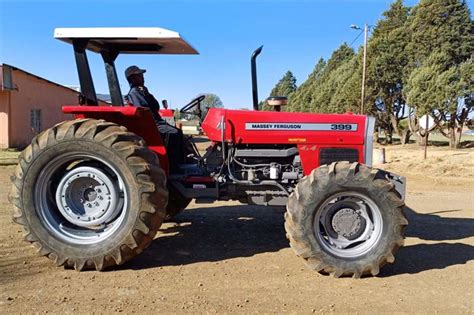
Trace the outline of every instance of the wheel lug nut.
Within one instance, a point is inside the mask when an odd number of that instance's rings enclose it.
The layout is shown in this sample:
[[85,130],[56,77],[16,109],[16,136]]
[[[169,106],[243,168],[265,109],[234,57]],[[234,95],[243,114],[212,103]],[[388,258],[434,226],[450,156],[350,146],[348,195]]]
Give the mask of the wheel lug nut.
[[99,206],[99,203],[97,202],[94,203],[95,206]]

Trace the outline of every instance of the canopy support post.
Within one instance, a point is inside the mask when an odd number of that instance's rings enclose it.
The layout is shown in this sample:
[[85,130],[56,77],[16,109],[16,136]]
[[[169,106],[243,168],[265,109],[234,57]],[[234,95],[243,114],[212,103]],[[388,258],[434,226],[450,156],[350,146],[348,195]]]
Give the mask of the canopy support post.
[[86,53],[86,47],[89,40],[87,39],[77,38],[72,40],[73,44],[74,52],[78,74],[80,83],[81,93],[84,96],[86,105],[98,105],[98,103],[92,78],[88,61]]
[[118,55],[119,54],[117,50],[104,50],[100,52],[104,62],[106,74],[108,82],[109,88],[109,92],[111,97],[111,101],[113,106],[122,106],[124,105],[121,91],[118,78],[116,71],[115,64],[114,62]]

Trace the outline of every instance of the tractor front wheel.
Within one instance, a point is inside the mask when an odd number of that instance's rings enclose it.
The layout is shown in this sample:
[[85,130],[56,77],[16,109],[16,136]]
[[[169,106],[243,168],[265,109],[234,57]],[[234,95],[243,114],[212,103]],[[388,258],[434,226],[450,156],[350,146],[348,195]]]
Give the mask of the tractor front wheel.
[[310,268],[324,274],[332,274],[336,277],[347,276],[359,277],[366,274],[377,275],[383,265],[394,261],[394,254],[403,244],[403,234],[407,221],[402,211],[404,204],[392,183],[382,176],[382,172],[357,163],[338,162],[321,166],[299,182],[294,193],[289,198],[285,220],[285,226],[290,243],[296,254],[304,259]]
[[185,209],[189,204],[192,200],[183,196],[182,195],[179,191],[170,184],[171,185],[168,185],[169,196],[168,203],[166,210],[166,215],[165,220],[168,221],[172,219],[177,215],[183,211],[185,210]]
[[83,119],[61,123],[41,133],[32,142],[22,153],[14,176],[10,199],[14,207],[14,221],[23,226],[26,240],[34,244],[41,255],[47,256],[57,264],[73,267],[77,270],[90,269],[101,270],[109,266],[122,264],[141,252],[150,244],[164,219],[167,200],[166,178],[156,155],[146,147],[143,139],[128,131],[124,127],[101,120]]

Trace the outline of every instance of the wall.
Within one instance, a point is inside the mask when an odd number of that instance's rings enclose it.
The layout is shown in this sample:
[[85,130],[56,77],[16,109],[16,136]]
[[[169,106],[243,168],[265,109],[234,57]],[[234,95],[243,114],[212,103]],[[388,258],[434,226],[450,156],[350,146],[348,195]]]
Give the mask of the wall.
[[8,134],[8,108],[9,102],[8,98],[10,92],[5,90],[0,90],[0,149],[4,149],[9,147]]
[[11,114],[10,123],[11,121],[9,147],[15,147],[22,148],[30,143],[31,139],[38,133],[31,128],[31,110],[36,109],[41,109],[41,130],[47,129],[59,122],[73,118],[72,115],[63,114],[61,110],[62,105],[73,105],[78,103],[78,93],[68,88],[41,79],[18,70],[13,70],[13,82],[19,90],[11,91]]

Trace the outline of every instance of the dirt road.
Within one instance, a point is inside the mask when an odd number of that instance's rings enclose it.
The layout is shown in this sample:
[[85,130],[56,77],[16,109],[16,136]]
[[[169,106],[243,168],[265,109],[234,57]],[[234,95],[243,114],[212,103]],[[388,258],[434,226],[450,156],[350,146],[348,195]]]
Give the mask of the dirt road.
[[[0,313],[49,312],[57,313],[122,311],[129,313],[158,312],[294,312],[298,313],[341,312],[377,313],[384,312],[474,312],[474,180],[468,176],[438,176],[433,181],[428,174],[421,176],[414,173],[408,175],[407,213],[410,222],[405,245],[398,253],[395,264],[383,268],[379,276],[357,280],[349,278],[337,279],[320,275],[306,269],[302,260],[295,256],[288,246],[283,226],[283,213],[270,208],[244,206],[238,203],[220,202],[209,205],[193,205],[172,223],[165,224],[159,236],[145,252],[124,266],[105,272],[78,272],[55,267],[48,259],[36,256],[34,249],[21,239],[20,227],[12,223],[7,197],[13,167],[0,167]],[[397,167],[389,162],[388,167]]]

